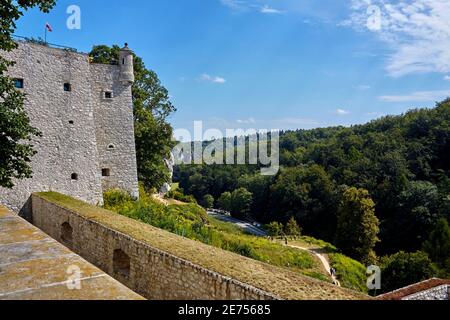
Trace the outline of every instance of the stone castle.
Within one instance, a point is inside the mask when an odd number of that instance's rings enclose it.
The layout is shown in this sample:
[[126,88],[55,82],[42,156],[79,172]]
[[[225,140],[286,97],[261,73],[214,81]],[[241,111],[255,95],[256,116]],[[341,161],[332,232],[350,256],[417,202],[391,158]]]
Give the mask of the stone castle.
[[103,192],[114,187],[129,191],[134,197],[138,197],[138,184],[134,133],[132,95],[131,88],[134,81],[133,62],[133,54],[126,44],[120,52],[120,58],[117,65],[108,65],[91,63],[87,54],[77,53],[72,50],[55,48],[21,40],[14,51],[1,54],[6,58],[17,63],[7,71],[9,76],[15,80],[16,87],[26,94],[25,108],[30,118],[32,125],[42,131],[42,136],[32,141],[37,153],[32,160],[33,178],[15,182],[15,187],[11,190],[0,188],[0,202],[17,212],[27,215],[29,208],[29,198],[33,192],[56,191],[93,204],[103,204]]

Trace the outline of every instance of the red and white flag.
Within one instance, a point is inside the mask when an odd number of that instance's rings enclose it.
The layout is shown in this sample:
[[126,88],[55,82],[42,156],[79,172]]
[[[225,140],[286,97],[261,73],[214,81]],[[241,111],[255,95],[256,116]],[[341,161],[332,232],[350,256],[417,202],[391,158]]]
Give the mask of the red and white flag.
[[53,30],[50,24],[47,22],[46,25],[46,29],[50,32],[54,31]]

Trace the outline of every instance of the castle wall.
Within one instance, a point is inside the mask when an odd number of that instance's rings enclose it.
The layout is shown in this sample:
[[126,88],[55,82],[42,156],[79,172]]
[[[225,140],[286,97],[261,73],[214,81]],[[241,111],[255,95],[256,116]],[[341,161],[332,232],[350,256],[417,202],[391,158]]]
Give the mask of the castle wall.
[[[131,84],[125,84],[120,81],[120,71],[117,66],[113,66],[97,64],[91,64],[91,83],[92,91],[98,95],[94,100],[94,108],[97,143],[97,148],[99,155],[99,161],[100,169],[105,169],[109,171],[107,176],[102,176],[102,182],[103,190],[107,190],[113,188],[118,188],[129,191],[134,197],[138,197],[138,190],[135,143],[134,134],[133,108],[131,90]],[[106,99],[103,97],[105,92],[112,92],[112,99]]]
[[[8,69],[10,77],[25,79],[23,91],[26,95],[25,108],[33,125],[42,132],[42,137],[35,139],[34,144],[37,154],[32,160],[33,178],[14,182],[16,186],[11,191],[0,187],[0,202],[17,212],[21,211],[26,216],[29,211],[28,200],[32,192],[55,191],[83,200],[92,204],[103,204],[103,189],[118,187],[126,190],[136,196],[137,192],[137,180],[131,92],[131,87],[120,85],[119,78],[119,66],[96,65],[89,63],[87,55],[26,42],[19,42],[19,49],[1,54],[7,59],[17,63]],[[114,98],[109,101],[103,99],[103,89],[113,90]],[[102,177],[103,168],[110,168],[111,177]],[[69,83],[71,87],[70,93],[64,90],[64,83]],[[107,150],[107,145],[115,145],[114,150]]]
[[[41,229],[54,239],[66,245],[73,251],[134,291],[148,299],[155,300],[271,300],[279,298],[272,294],[214,272],[178,257],[172,254],[158,249],[96,221],[91,220],[85,216],[50,202],[37,195],[33,195],[32,201],[34,225]],[[63,226],[69,224],[72,229],[70,245],[64,239],[64,231]],[[110,220],[114,220],[113,213]]]
[[[21,210],[33,191],[54,190],[86,201],[93,204],[103,202],[96,143],[94,109],[89,78],[90,74],[90,65],[86,55],[66,51],[29,43],[20,42],[17,50],[3,54],[4,57],[17,63],[7,71],[11,78],[24,78],[24,87],[23,91],[26,95],[25,108],[30,118],[32,124],[42,132],[42,136],[34,141],[35,148],[38,153],[32,160],[33,178],[14,182],[16,186],[11,190],[0,188],[0,201],[15,211]],[[64,92],[64,83],[70,83],[72,87],[72,92]],[[72,173],[78,174],[78,180],[72,180]],[[73,124],[68,123],[73,120]]]

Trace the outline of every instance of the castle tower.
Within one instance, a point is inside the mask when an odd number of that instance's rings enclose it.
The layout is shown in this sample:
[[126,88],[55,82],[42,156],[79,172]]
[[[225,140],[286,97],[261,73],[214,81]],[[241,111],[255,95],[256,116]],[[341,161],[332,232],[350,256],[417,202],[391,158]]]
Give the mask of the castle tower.
[[126,42],[124,49],[123,47],[120,51],[119,59],[120,73],[120,81],[126,85],[126,84],[130,84],[134,83],[135,78],[134,77],[133,57],[133,53],[131,49],[129,49],[128,45]]

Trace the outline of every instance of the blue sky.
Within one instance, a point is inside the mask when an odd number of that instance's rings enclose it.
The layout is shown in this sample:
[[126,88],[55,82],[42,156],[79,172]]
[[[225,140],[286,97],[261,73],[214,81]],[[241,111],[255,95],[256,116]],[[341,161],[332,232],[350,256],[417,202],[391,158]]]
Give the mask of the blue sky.
[[[45,22],[49,22],[54,30],[48,37],[49,42],[70,46],[87,53],[94,44],[122,44],[126,42],[156,72],[169,91],[178,111],[170,120],[175,128],[192,129],[194,120],[203,121],[206,127],[223,130],[227,128],[284,129],[309,128],[362,123],[387,114],[399,114],[413,107],[431,107],[438,100],[450,95],[450,1],[444,0],[180,0],[139,0],[119,1],[115,0],[75,1],[59,0],[56,8],[47,16],[34,10],[19,21],[16,34],[24,36],[43,37]],[[81,9],[81,30],[70,30],[65,26],[68,15],[65,11],[69,5],[78,5]],[[374,28],[372,18],[380,24]]]

